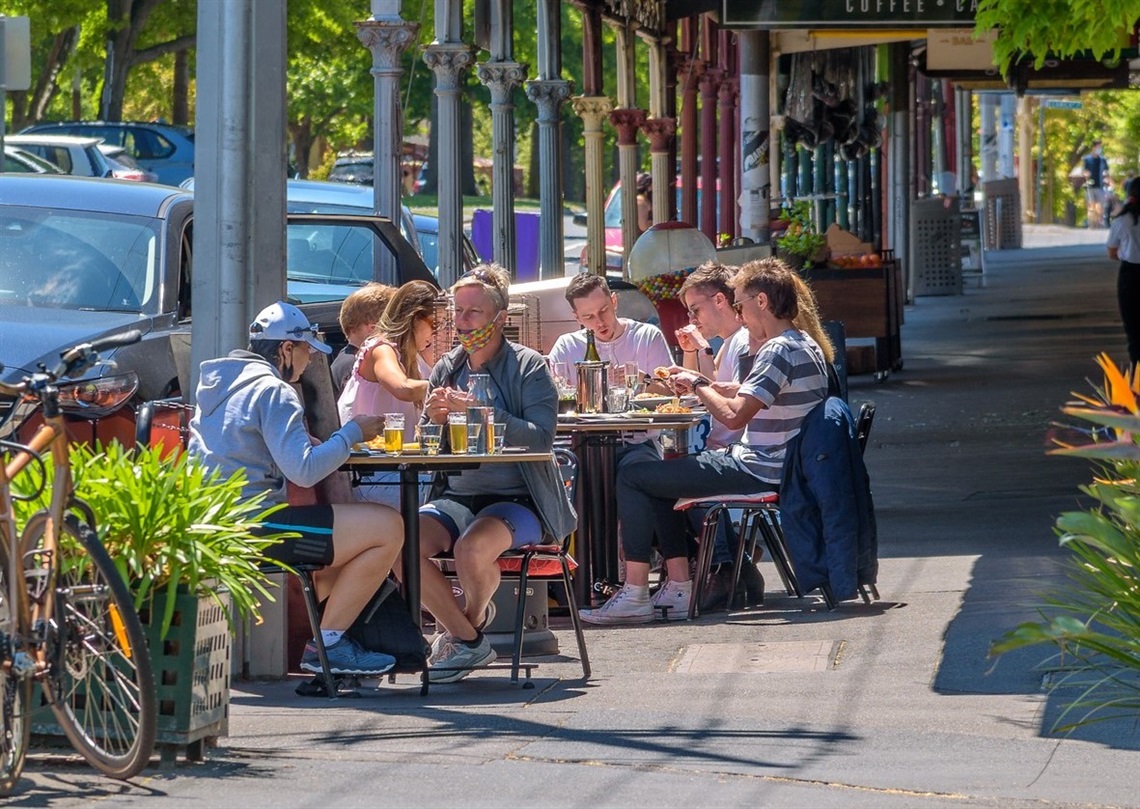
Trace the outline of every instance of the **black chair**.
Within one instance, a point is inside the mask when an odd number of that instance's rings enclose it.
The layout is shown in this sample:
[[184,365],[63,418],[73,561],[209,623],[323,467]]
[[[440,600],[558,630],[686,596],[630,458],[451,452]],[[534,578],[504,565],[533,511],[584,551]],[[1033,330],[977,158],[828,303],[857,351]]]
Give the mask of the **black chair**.
[[874,419],[876,410],[876,406],[874,402],[864,402],[861,406],[855,422],[856,437],[859,443],[861,453],[865,451],[866,445]]

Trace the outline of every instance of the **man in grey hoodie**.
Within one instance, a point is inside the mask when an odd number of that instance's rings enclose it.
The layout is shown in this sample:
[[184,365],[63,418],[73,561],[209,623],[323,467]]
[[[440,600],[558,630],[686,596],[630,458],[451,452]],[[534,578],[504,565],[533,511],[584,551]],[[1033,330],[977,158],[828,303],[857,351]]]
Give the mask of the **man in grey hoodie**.
[[[240,469],[246,476],[245,496],[267,492],[267,504],[286,503],[286,479],[301,487],[313,486],[343,464],[354,444],[375,437],[383,427],[382,416],[357,416],[323,442],[315,445],[305,429],[303,405],[292,384],[300,379],[314,349],[329,354],[331,349],[316,338],[316,329],[298,308],[280,301],[261,311],[251,326],[249,350],[235,350],[226,357],[202,362],[194,416],[191,422],[189,450],[227,477]],[[288,564],[304,562],[326,565],[314,576],[319,598],[327,597],[321,628],[333,674],[382,674],[396,663],[392,656],[360,648],[345,632],[391,570],[403,544],[403,523],[398,511],[378,504],[354,503],[333,505],[289,506],[274,513],[264,527],[275,532],[294,531],[301,535],[269,549],[268,554]],[[315,642],[308,643],[300,666],[308,672],[321,673]]]

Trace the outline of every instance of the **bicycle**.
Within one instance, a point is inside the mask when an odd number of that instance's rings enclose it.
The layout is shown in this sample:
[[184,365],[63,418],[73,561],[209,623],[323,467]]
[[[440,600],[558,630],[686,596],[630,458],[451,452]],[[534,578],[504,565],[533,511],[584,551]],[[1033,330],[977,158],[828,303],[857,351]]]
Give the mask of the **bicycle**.
[[[138,774],[149,761],[155,745],[158,705],[147,642],[127,586],[97,536],[91,508],[75,497],[70,467],[70,446],[60,405],[59,379],[78,376],[97,362],[99,351],[139,341],[142,332],[137,331],[76,346],[62,353],[59,366],[27,375],[17,384],[0,383],[0,393],[38,400],[43,421],[26,445],[0,438],[0,795],[8,795],[20,778],[30,737],[32,685],[37,683],[69,742],[92,766],[109,776],[124,780]],[[32,515],[18,534],[13,502],[38,498],[50,480],[50,506]],[[11,489],[11,481],[34,465],[42,474],[34,493],[19,495]],[[50,451],[50,469],[43,456]]]

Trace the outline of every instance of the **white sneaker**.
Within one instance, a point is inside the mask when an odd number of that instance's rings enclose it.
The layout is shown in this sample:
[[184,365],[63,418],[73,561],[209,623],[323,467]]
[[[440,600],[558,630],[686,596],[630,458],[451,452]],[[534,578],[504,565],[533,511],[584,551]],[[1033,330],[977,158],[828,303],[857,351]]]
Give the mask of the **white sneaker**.
[[679,621],[688,620],[690,602],[692,594],[692,581],[676,582],[669,580],[655,593],[650,605],[654,610],[666,606],[670,607],[664,616],[664,620],[671,621]]
[[637,586],[626,584],[601,607],[594,609],[585,609],[579,610],[580,619],[588,623],[603,625],[641,623],[649,623],[653,621],[653,608],[649,599],[647,586]]

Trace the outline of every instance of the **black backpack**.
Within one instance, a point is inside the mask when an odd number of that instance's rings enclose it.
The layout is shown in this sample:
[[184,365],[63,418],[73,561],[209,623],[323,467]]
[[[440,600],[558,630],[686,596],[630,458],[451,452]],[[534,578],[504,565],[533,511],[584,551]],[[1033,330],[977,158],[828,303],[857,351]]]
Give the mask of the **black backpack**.
[[385,580],[345,633],[366,650],[386,653],[396,658],[396,664],[391,671],[395,673],[419,673],[425,668],[430,648],[420,631],[413,622],[408,607],[398,591],[398,584],[390,577]]

